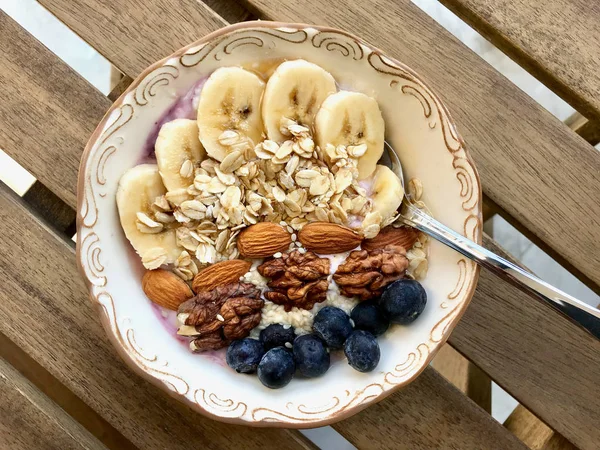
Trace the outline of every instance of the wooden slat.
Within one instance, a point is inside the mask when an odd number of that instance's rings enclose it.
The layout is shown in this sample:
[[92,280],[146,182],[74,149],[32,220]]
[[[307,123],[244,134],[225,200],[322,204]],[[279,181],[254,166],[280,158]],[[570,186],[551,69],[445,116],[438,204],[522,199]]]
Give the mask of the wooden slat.
[[[183,448],[191,442],[210,442],[222,448],[272,448],[293,448],[289,434],[282,430],[268,429],[259,430],[222,424],[206,419],[168,398],[162,392],[137,378],[117,359],[107,342],[87,299],[87,294],[73,261],[73,250],[27,213],[20,204],[20,199],[0,188],[0,242],[4,250],[0,254],[0,270],[4,286],[0,293],[0,330],[16,343],[110,422],[139,448],[158,447]],[[357,423],[368,425],[379,437],[375,442],[378,449],[389,445],[389,431],[384,433],[391,425],[403,429],[402,438],[410,448],[419,448],[419,442],[448,442],[462,449],[478,449],[483,441],[488,448],[496,442],[504,448],[522,448],[515,438],[430,368],[409,388],[393,395],[380,405],[368,409],[355,418],[335,426],[357,444],[365,442],[355,429]],[[32,271],[31,260],[36,262]]]
[[490,202],[485,202],[485,200],[484,199],[482,211],[483,221],[486,222],[492,218],[498,212],[496,208],[494,208],[494,204]]
[[[481,271],[478,286],[471,304],[449,339],[450,344],[488,374],[496,382],[550,426],[582,449],[596,449],[600,437],[600,342],[584,331],[574,325],[548,306],[527,296],[512,286],[486,271]],[[488,237],[484,235],[484,245],[489,249],[511,259],[503,250]]]
[[20,198],[1,185],[0,194],[0,274],[3,281],[0,293],[0,331],[15,343],[97,412],[128,439],[140,448],[189,449],[194,443],[225,449],[279,449],[282,441],[291,449],[313,449],[299,433],[280,429],[257,429],[220,423],[204,417],[168,396],[165,392],[138,378],[122,363],[107,340],[94,311],[90,306],[87,291],[75,266],[73,247],[42,224],[25,209]]
[[[367,8],[359,1],[314,2],[309,0],[286,2],[252,0],[246,2],[264,18],[329,24],[353,31],[388,51],[425,76],[448,103],[477,162],[485,191],[489,197],[583,273],[595,284],[600,284],[600,253],[594,250],[600,231],[600,184],[596,180],[600,167],[600,155],[591,147],[444,30],[409,1],[376,0]],[[172,30],[163,35],[141,23],[129,0],[117,9],[112,5],[117,2],[82,1],[41,0],[44,5],[95,47],[106,49],[105,55],[129,75],[134,76],[148,64],[167,54],[180,44],[193,41],[201,30],[209,31],[216,23],[210,18],[206,27],[201,21],[206,15],[206,6],[193,0],[165,0],[145,3],[144,12],[150,23],[159,20],[178,23],[176,38],[172,37]],[[191,8],[196,10],[194,14],[182,16],[177,8]],[[106,37],[108,24],[120,24],[111,28],[110,38]],[[568,153],[570,158],[563,162],[563,156]]]
[[71,417],[50,400],[8,363],[0,357],[0,448],[9,450],[54,449],[62,449],[101,450],[106,448]]
[[46,370],[3,334],[0,332],[0,358],[4,358],[11,366],[19,372],[41,391],[45,395],[69,415],[75,419],[102,443],[110,449],[127,450],[137,450],[137,448],[105,420],[55,378]]
[[570,115],[567,119],[564,120],[564,123],[571,128],[571,129],[576,130],[580,128],[588,121],[582,114],[578,112],[574,112],[574,113]]
[[435,370],[428,368],[411,384],[390,398],[370,407],[357,415],[333,425],[336,430],[357,447],[363,449],[476,449],[493,449],[526,448],[514,436],[502,433],[494,419],[482,409],[477,408],[479,413],[475,415],[471,411],[475,404],[469,400],[456,388],[452,386]]
[[111,89],[118,84],[121,79],[124,75],[117,68],[111,65],[110,70],[110,83],[109,85]]
[[325,2],[302,0],[291,2],[277,2],[270,0],[245,0],[260,18],[326,24],[350,30],[386,51],[419,72],[446,101],[477,163],[484,190],[489,197],[596,283],[600,284],[600,253],[596,250],[600,235],[600,184],[597,179],[600,168],[600,154],[526,95],[409,1],[375,0],[366,9],[362,2],[336,0]]
[[564,121],[567,126],[568,126],[583,138],[592,145],[597,145],[600,141],[600,120],[589,120],[579,113],[577,111]]
[[504,426],[512,432],[532,450],[578,450],[570,442],[547,426],[520,404],[517,407],[510,415],[504,423]]
[[134,77],[151,64],[189,43],[227,24],[224,20],[199,0],[156,0],[143,3],[137,0],[40,0],[39,2],[97,50],[125,74]]
[[0,10],[0,87],[0,147],[71,207],[76,208],[76,196],[75,192],[79,160],[87,139],[110,105],[110,101],[79,76],[5,14]]
[[483,0],[440,0],[444,4],[508,55],[589,119],[600,119],[600,3],[594,1],[578,0],[545,1],[517,0],[499,0],[491,2]]

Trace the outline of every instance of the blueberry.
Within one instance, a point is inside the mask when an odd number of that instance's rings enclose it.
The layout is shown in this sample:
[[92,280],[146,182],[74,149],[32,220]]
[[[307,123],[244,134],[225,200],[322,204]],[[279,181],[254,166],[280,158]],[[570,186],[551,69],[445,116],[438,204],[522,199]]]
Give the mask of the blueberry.
[[348,360],[349,365],[359,372],[370,372],[376,367],[380,359],[380,349],[376,339],[371,333],[363,330],[356,330],[347,338],[344,348],[344,352]]
[[377,302],[372,300],[367,300],[359,303],[351,312],[351,318],[354,322],[355,329],[365,330],[376,336],[378,336],[386,332],[389,327],[389,319],[387,319],[377,304]]
[[282,388],[287,385],[293,378],[295,370],[295,365],[293,355],[284,347],[276,347],[265,353],[258,365],[258,377],[264,386],[274,389]]
[[315,315],[313,323],[313,330],[318,337],[322,339],[329,348],[336,349],[341,349],[346,339],[353,331],[349,316],[343,311],[337,307],[325,306]]
[[287,343],[292,343],[295,337],[294,328],[292,327],[284,328],[284,326],[280,324],[271,324],[260,332],[260,340],[264,345],[266,351],[276,347],[283,346]]
[[406,278],[400,279],[387,286],[382,295],[379,303],[383,312],[389,319],[393,323],[406,325],[412,323],[423,311],[426,305],[427,297],[425,290],[418,281]]
[[239,340],[236,340],[231,343],[227,350],[226,357],[227,364],[238,373],[251,373],[255,372],[259,363],[265,352],[264,345],[259,341],[254,339],[247,338]]
[[330,356],[322,341],[316,335],[303,335],[296,338],[293,344],[293,352],[296,366],[300,373],[306,377],[317,377],[324,374],[329,369],[330,363]]

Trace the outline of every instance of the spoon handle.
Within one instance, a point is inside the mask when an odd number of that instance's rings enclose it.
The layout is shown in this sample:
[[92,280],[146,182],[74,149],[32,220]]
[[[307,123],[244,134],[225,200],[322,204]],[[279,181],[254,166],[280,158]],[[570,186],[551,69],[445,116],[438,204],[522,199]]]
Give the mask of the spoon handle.
[[575,319],[575,322],[598,339],[600,339],[600,310],[589,305],[565,293],[545,282],[533,274],[486,249],[447,227],[412,205],[408,204],[406,210],[402,217],[405,224],[416,228],[457,251],[510,282],[517,287],[526,292],[545,301],[563,313]]

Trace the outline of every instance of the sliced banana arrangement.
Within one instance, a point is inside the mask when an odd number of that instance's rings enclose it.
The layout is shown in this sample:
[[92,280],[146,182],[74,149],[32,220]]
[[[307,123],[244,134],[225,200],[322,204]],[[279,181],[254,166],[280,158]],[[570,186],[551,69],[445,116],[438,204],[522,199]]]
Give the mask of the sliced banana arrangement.
[[238,257],[237,237],[244,228],[263,221],[281,224],[292,235],[290,249],[302,247],[295,236],[307,224],[313,222],[330,222],[352,228],[365,238],[372,238],[395,220],[403,197],[402,181],[388,168],[377,164],[384,150],[385,126],[377,101],[363,93],[339,90],[333,76],[322,68],[305,60],[290,60],[280,64],[268,79],[261,74],[239,67],[225,67],[215,70],[207,79],[195,100],[198,120],[165,116],[155,143],[156,164],[141,164],[127,171],[121,178],[117,194],[117,204],[121,223],[126,235],[147,269],[169,266],[174,267],[174,272],[187,281],[205,265]]

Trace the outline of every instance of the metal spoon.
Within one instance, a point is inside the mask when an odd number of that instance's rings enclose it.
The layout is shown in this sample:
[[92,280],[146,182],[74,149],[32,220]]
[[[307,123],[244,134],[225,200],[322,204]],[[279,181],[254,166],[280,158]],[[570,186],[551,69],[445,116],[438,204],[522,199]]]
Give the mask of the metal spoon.
[[[434,219],[413,204],[409,196],[405,193],[403,201],[404,206],[401,219],[406,225],[416,228],[455,250],[510,282],[517,287],[533,296],[540,298],[571,318],[579,325],[598,339],[600,339],[600,310],[589,305],[565,293],[545,282],[533,274],[497,255],[468,239]],[[390,167],[400,179],[404,188],[404,177],[401,163],[397,154],[386,141],[385,150],[380,163]]]

